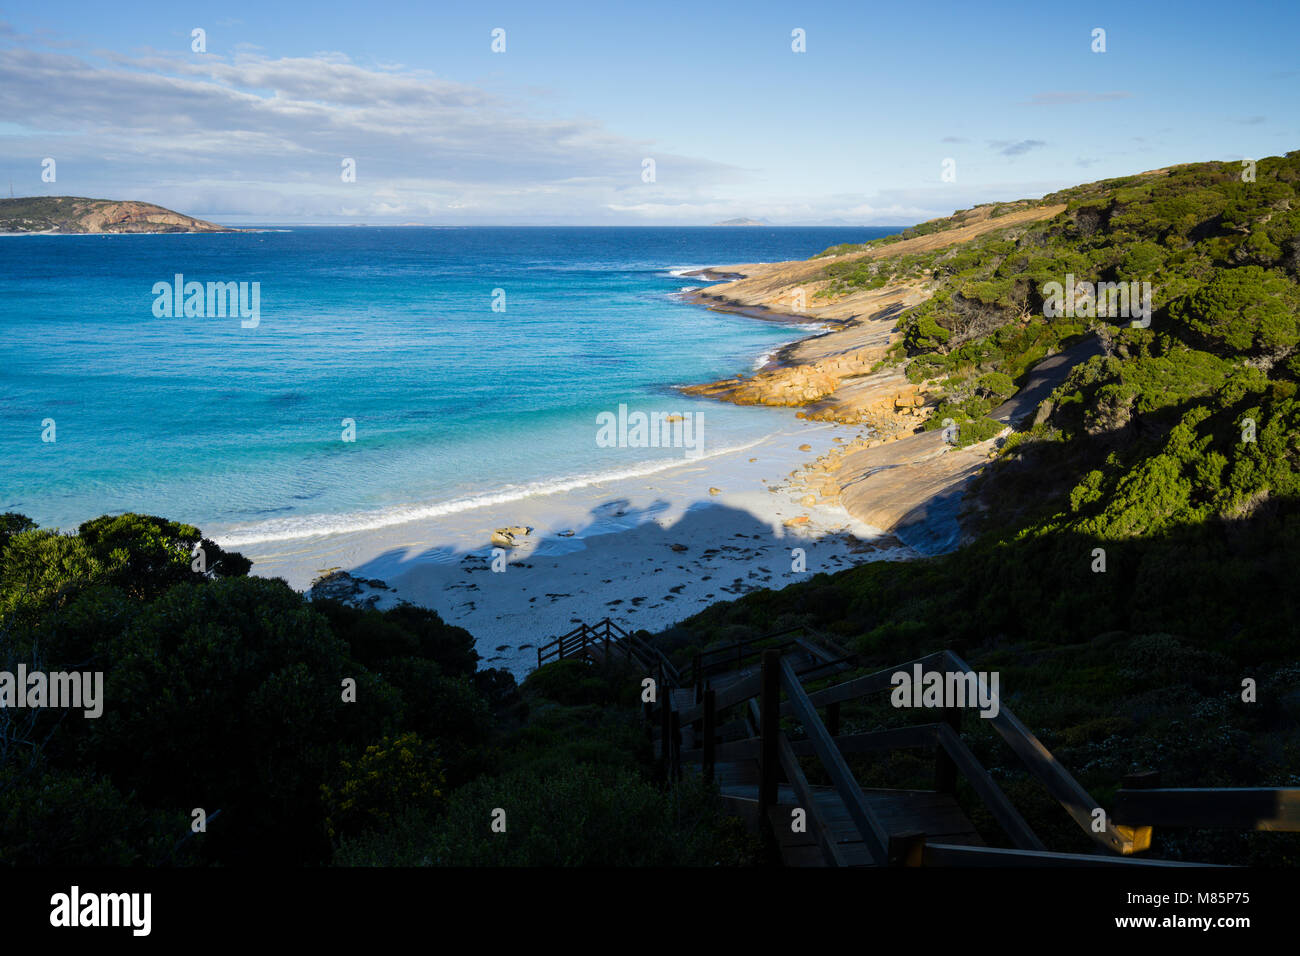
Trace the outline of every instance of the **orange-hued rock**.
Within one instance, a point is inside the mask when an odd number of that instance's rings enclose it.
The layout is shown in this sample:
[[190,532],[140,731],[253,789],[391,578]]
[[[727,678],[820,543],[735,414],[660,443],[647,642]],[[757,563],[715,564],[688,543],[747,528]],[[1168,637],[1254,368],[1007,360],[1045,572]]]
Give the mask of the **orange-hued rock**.
[[[1065,205],[1026,207],[992,218],[992,207],[978,207],[958,219],[953,228],[837,256],[801,261],[715,267],[700,273],[706,277],[734,279],[696,291],[692,300],[708,307],[766,318],[798,318],[831,323],[831,329],[780,349],[770,363],[753,375],[688,387],[685,392],[737,403],[798,407],[800,419],[870,426],[871,435],[834,449],[791,476],[791,487],[803,505],[815,499],[838,502],[858,520],[895,535],[918,551],[933,553],[955,546],[963,533],[957,518],[967,482],[988,462],[994,441],[959,450],[946,445],[939,431],[918,431],[929,414],[926,386],[909,381],[901,366],[884,364],[900,335],[898,319],[905,310],[929,298],[934,288],[924,279],[913,279],[876,289],[836,293],[825,273],[828,264],[908,255],[962,243],[986,233],[1050,218],[1064,211]],[[788,527],[808,522],[806,515],[786,521]]]
[[851,453],[844,458],[835,474],[841,503],[852,515],[867,524],[896,535],[910,547],[923,553],[937,553],[958,545],[964,533],[958,520],[967,483],[988,462],[989,452],[995,447],[993,440],[959,450],[946,444],[939,430],[901,436],[895,441]]

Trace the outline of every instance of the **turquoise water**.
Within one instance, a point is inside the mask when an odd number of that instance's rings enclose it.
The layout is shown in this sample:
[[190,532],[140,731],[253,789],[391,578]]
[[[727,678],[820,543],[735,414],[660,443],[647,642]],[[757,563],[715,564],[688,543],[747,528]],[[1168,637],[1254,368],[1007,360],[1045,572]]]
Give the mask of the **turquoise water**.
[[[684,305],[675,296],[683,286],[701,284],[673,273],[706,264],[803,258],[834,244],[888,234],[888,229],[379,228],[339,227],[236,234],[0,238],[0,334],[5,344],[0,373],[0,510],[23,512],[43,525],[69,527],[101,513],[135,510],[182,519],[242,541],[375,526],[406,517],[452,511],[485,497],[503,500],[631,472],[649,473],[683,457],[682,449],[598,448],[596,416],[625,402],[631,410],[704,414],[704,454],[745,446],[773,430],[775,412],[684,398],[671,387],[749,371],[761,353],[800,336],[799,329]],[[237,317],[156,317],[153,287],[180,272],[187,281],[260,282],[260,319],[247,329]],[[355,421],[355,441],[343,441],[343,418]],[[497,289],[504,291],[504,311],[492,310]]]

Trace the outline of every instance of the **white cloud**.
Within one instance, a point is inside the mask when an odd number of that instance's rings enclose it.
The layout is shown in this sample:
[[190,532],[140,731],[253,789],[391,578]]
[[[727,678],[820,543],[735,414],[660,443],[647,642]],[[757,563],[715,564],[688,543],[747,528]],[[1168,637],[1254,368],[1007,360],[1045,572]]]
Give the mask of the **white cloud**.
[[[614,135],[592,120],[536,119],[527,106],[417,69],[361,67],[340,53],[276,58],[245,50],[229,58],[213,55],[85,55],[0,45],[0,111],[12,131],[0,136],[0,152],[16,163],[29,154],[57,156],[61,183],[95,186],[105,195],[155,199],[161,194],[187,213],[219,208],[246,217],[273,215],[283,220],[360,215],[377,218],[436,213],[440,209],[475,209],[503,219],[602,210],[615,197],[630,193],[680,197],[736,179],[739,171],[718,162],[656,152],[652,143]],[[655,156],[659,183],[641,182],[641,159]],[[344,157],[356,160],[357,182],[343,183],[339,173]]]

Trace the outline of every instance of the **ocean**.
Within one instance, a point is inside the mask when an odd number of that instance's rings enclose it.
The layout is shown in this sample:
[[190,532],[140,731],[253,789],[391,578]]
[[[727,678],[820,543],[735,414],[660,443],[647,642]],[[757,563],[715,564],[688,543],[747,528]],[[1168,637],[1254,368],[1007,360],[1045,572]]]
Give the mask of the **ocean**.
[[[0,460],[0,511],[20,511],[44,526],[72,527],[99,514],[136,511],[187,521],[230,546],[368,529],[680,465],[682,448],[612,447],[597,440],[601,413],[679,414],[699,423],[703,458],[756,443],[774,429],[773,411],[685,398],[674,387],[752,371],[757,357],[806,333],[806,328],[711,311],[679,301],[682,288],[706,283],[680,274],[705,265],[805,258],[835,244],[888,235],[887,228],[512,228],[330,227],[203,235],[0,237]],[[257,317],[174,314],[169,289],[179,274],[186,282],[257,283]]]

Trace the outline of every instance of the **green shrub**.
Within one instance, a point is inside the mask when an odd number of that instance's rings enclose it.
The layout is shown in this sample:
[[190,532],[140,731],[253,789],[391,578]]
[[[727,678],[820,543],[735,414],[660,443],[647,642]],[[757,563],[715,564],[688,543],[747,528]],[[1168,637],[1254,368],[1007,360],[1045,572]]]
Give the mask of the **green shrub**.
[[[446,814],[434,820],[428,814],[410,813],[393,830],[376,837],[345,841],[335,861],[341,865],[528,866],[599,866],[618,867],[743,865],[755,862],[758,855],[751,839],[723,814],[714,796],[697,781],[689,780],[676,790],[664,791],[642,780],[634,771],[573,766],[541,777],[519,771],[469,784],[451,794]],[[493,832],[493,820],[500,820],[503,810],[505,832]]]
[[1300,288],[1282,276],[1254,265],[1218,270],[1204,286],[1173,304],[1169,310],[1171,319],[1198,334],[1218,349],[1227,348],[1237,352],[1255,352],[1294,348],[1300,341]]
[[408,731],[395,737],[385,737],[376,744],[369,745],[357,760],[344,760],[340,763],[337,783],[321,785],[322,797],[326,810],[326,829],[331,840],[390,824],[395,814],[402,814],[412,810],[426,811],[439,809],[443,801],[445,780],[436,748],[413,732]]
[[566,705],[597,704],[611,703],[618,695],[617,691],[591,662],[577,658],[569,658],[550,663],[530,673],[520,688],[527,695],[534,694]]

